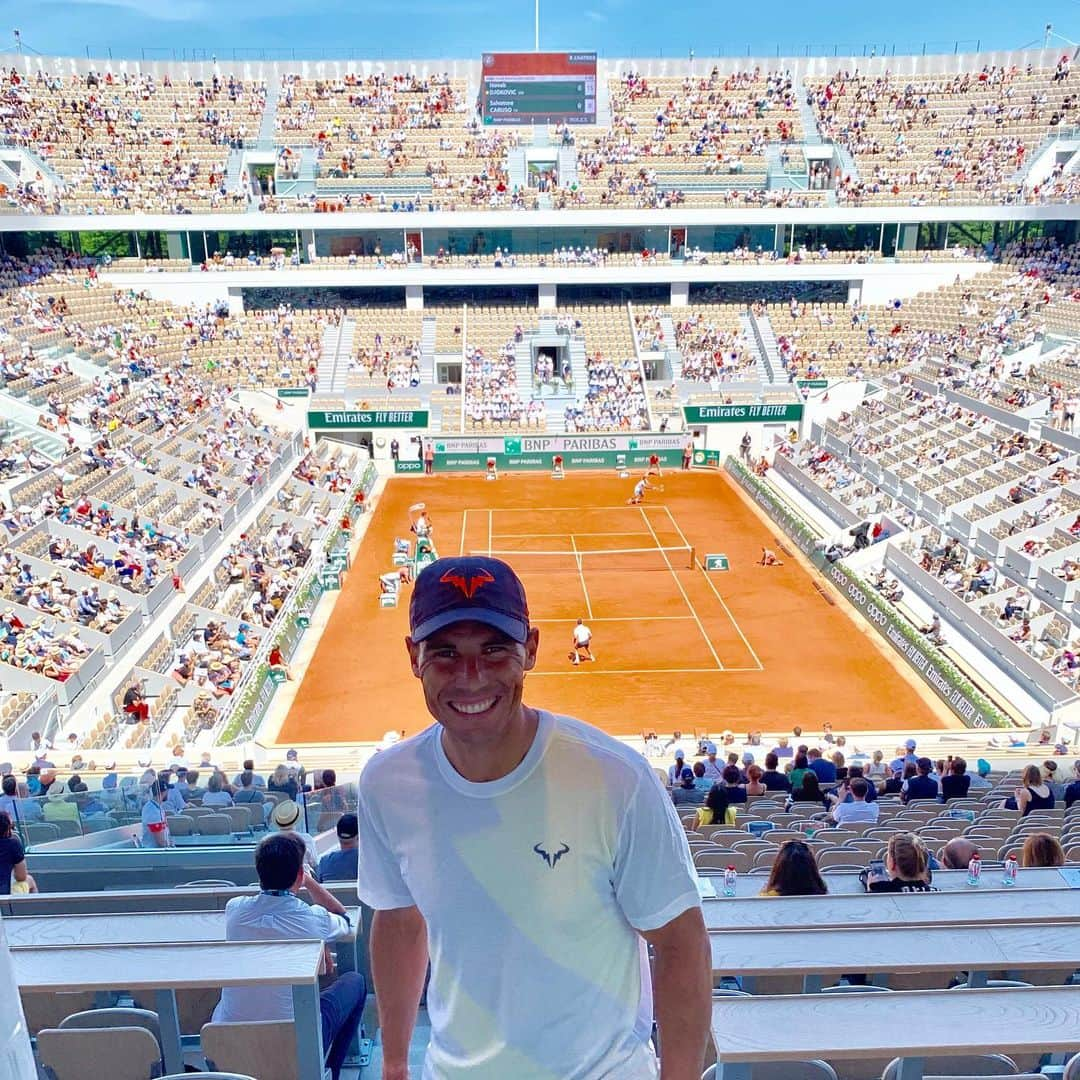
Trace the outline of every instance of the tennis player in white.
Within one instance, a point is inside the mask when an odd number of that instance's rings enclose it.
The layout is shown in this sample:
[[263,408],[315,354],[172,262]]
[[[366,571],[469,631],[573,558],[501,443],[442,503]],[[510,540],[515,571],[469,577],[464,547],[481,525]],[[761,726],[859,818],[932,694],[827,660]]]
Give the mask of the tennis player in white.
[[580,617],[572,631],[573,648],[569,655],[570,660],[576,666],[584,660],[594,662],[595,658],[591,650],[591,642],[593,635],[591,628],[584,624]]
[[[708,1033],[711,1001],[710,952],[686,838],[671,803],[644,756],[581,721],[523,705],[524,676],[535,666],[540,633],[531,626],[523,586],[508,565],[490,557],[440,559],[419,573],[411,599],[409,657],[435,725],[371,758],[360,779],[359,896],[375,910],[369,950],[385,1055],[382,1080],[407,1080],[409,1047],[430,954],[432,972],[427,998],[431,1029],[422,1080],[657,1080],[699,1080]],[[661,1061],[649,1041],[654,1013],[661,1032]],[[651,981],[645,943],[655,949]]]

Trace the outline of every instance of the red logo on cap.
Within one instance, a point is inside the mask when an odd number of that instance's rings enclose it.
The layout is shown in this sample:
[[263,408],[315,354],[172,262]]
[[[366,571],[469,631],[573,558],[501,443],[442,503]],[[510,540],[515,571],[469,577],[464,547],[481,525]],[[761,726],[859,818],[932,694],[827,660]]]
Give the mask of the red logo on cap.
[[462,592],[467,600],[472,600],[475,595],[485,584],[495,582],[494,576],[486,570],[481,570],[467,578],[456,570],[458,568],[451,568],[444,573],[439,580],[443,583],[452,584]]

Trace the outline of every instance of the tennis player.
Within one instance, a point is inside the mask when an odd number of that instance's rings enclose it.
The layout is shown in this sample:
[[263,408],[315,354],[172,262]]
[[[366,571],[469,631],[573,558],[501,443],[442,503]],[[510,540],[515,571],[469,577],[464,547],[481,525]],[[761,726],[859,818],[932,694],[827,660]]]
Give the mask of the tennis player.
[[638,505],[644,502],[646,490],[652,490],[653,486],[648,481],[647,474],[637,481],[634,487],[632,496],[627,501],[629,505]]
[[591,651],[592,632],[590,627],[584,624],[583,620],[579,617],[572,633],[573,648],[568,657],[576,667],[584,660],[595,662],[595,658]]
[[783,562],[778,559],[774,551],[763,546],[762,549],[762,556],[759,565],[766,567],[773,566],[782,566]]

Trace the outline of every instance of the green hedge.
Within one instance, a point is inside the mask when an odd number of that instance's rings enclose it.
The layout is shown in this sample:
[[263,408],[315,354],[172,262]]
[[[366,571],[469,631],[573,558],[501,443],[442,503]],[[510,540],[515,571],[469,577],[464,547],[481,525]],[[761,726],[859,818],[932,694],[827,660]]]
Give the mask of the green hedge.
[[839,563],[831,563],[826,559],[818,537],[805,522],[780,503],[767,485],[733,457],[727,457],[724,467],[768,514],[821,572],[836,584],[847,601],[861,613],[876,630],[967,726],[978,728],[1011,728],[1015,726],[947,657],[905,619],[898,615],[892,605],[856,573]]

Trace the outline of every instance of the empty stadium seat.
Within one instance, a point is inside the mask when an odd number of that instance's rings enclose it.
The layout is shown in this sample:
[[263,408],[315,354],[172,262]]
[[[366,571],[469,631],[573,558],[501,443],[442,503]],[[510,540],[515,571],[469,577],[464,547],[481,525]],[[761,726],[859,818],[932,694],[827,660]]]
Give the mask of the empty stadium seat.
[[[56,1080],[88,1080],[92,1077],[111,1080],[150,1080],[158,1073],[161,1057],[159,1044],[151,1032],[141,1027],[117,1027],[88,1029],[45,1029],[37,1033],[37,1050],[42,1063]],[[97,1068],[90,1067],[88,1063],[97,1063]]]

